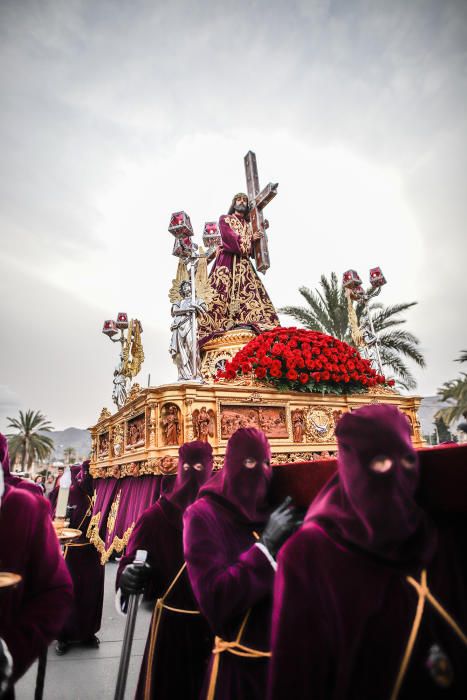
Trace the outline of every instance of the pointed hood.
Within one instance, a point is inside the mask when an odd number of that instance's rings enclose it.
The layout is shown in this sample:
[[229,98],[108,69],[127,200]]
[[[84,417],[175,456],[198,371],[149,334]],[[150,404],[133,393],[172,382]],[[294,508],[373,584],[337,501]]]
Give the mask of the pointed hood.
[[200,487],[208,480],[211,475],[213,464],[212,448],[210,444],[202,441],[193,441],[182,445],[179,450],[178,469],[174,485],[170,492],[164,492],[160,498],[160,504],[170,521],[181,529],[183,512],[197,498]]
[[[260,526],[268,520],[271,509],[268,500],[269,487],[272,475],[270,466],[271,450],[268,440],[262,431],[252,428],[239,428],[228,441],[223,469],[214,476],[200,491],[200,496],[210,497],[219,502],[235,514],[236,518],[241,522],[254,526]],[[247,458],[256,461],[256,465],[252,468],[248,468],[243,464]]]
[[[336,428],[338,447],[338,474],[330,480],[310,507],[305,522],[315,521],[340,542],[356,547],[396,564],[415,564],[429,561],[436,547],[435,531],[427,515],[414,500],[419,481],[420,472],[417,454],[411,443],[409,424],[406,416],[394,406],[379,404],[364,407],[345,414],[339,421]],[[384,461],[390,466],[382,472],[371,469],[372,463]]]

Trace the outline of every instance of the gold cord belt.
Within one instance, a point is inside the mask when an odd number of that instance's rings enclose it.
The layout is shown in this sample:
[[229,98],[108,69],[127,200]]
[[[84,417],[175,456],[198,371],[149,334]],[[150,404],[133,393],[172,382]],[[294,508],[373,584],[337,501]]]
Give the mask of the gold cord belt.
[[425,606],[427,600],[431,605],[453,630],[463,643],[467,647],[467,637],[455,621],[436,599],[430,591],[427,585],[427,576],[425,568],[421,574],[421,578],[420,583],[410,576],[406,578],[407,582],[414,587],[418,594],[418,602],[414,620],[405,651],[393,691],[391,695],[391,700],[396,700],[399,694],[401,686],[407,670],[419,630]]
[[214,647],[212,651],[213,657],[213,661],[210,678],[208,691],[206,700],[214,700],[221,653],[226,652],[230,653],[236,656],[247,658],[271,658],[271,652],[258,650],[247,646],[241,643],[241,639],[251,611],[251,609],[246,613],[235,641],[229,642],[217,636],[215,638]]
[[201,613],[196,610],[186,610],[167,605],[165,601],[168,596],[175,586],[186,567],[186,563],[184,563],[162,597],[157,599],[153,613],[150,631],[150,639],[146,672],[144,696],[144,700],[151,700],[152,676],[152,668],[154,657],[158,633],[163,609],[168,610],[172,612],[189,615],[198,615]]

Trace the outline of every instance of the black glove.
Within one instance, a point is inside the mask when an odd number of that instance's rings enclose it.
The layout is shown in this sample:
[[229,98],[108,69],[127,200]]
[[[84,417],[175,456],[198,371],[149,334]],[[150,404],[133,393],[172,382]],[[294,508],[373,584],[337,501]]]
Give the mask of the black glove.
[[150,578],[152,569],[148,563],[140,564],[133,563],[126,566],[120,578],[119,586],[124,596],[137,595],[143,593],[148,581]]
[[268,550],[273,557],[275,558],[280,548],[284,543],[295,531],[299,526],[303,520],[298,514],[297,509],[290,505],[293,500],[288,496],[279,507],[271,513],[267,524],[262,534],[260,541]]
[[13,664],[11,655],[6,644],[2,638],[0,638],[0,698],[5,693],[9,686],[9,681],[12,675],[13,669]]

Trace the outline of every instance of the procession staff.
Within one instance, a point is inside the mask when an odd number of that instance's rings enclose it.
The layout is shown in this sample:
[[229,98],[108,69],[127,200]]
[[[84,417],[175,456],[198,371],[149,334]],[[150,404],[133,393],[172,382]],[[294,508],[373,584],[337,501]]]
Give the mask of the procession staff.
[[186,512],[184,518],[184,549],[188,572],[196,598],[216,637],[202,694],[203,698],[223,700],[244,698],[261,700],[265,697],[269,646],[269,633],[275,562],[274,557],[279,547],[296,526],[295,512],[288,507],[288,502],[272,513],[268,498],[271,475],[270,460],[271,450],[264,433],[252,428],[238,429],[228,442],[224,466],[200,491],[199,498]]
[[345,414],[337,424],[338,472],[324,488],[310,507],[303,526],[285,545],[279,556],[275,592],[269,694],[270,700],[338,700],[414,698],[467,698],[466,596],[458,566],[431,520],[415,499],[420,473],[417,453],[412,446],[407,418],[394,406],[380,404],[368,406]]
[[[121,561],[117,578],[117,586],[121,589],[124,608],[128,596],[144,593],[156,600],[137,687],[136,698],[198,698],[211,647],[212,636],[207,624],[200,614],[185,569],[182,538],[183,512],[196,498],[200,487],[210,477],[213,463],[212,448],[208,443],[196,441],[181,446],[179,450],[178,470],[174,485],[170,492],[165,491],[156,503],[143,513],[136,525],[129,542],[126,555]],[[148,554],[147,565],[138,567],[132,564],[137,550],[146,550]]]
[[[46,651],[49,644],[59,634],[71,607],[73,595],[71,579],[62,556],[59,543],[51,522],[49,503],[13,486],[6,485],[0,505],[0,570],[21,575],[21,581],[14,587],[1,590],[0,611],[0,636],[13,658],[13,674],[11,680],[12,685],[24,674],[33,661]],[[10,700],[15,696],[12,686],[4,697]]]

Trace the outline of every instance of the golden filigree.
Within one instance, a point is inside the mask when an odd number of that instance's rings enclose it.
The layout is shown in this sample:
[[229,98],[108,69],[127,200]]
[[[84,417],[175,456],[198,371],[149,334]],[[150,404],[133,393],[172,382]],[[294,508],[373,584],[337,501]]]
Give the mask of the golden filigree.
[[138,397],[141,393],[142,389],[139,383],[134,383],[131,387],[126,400],[126,404],[132,401]]
[[141,338],[142,328],[141,322],[137,319],[130,319],[127,334],[122,351],[122,374],[130,380],[138,374],[145,357]]
[[98,422],[100,422],[109,418],[113,415],[112,414],[105,406],[101,411],[100,416],[99,414]]
[[172,281],[172,286],[169,292],[169,299],[171,304],[181,301],[182,297],[180,288],[183,281],[189,281],[190,278],[187,267],[185,262],[181,259],[179,259],[176,276]]
[[332,411],[329,407],[313,406],[306,411],[305,418],[305,436],[306,442],[327,442],[333,438],[334,432],[334,423]]
[[211,285],[215,291],[215,295],[208,313],[200,315],[198,326],[199,338],[221,331],[226,332],[232,328],[232,324],[239,325],[252,325],[262,331],[271,329],[279,324],[274,307],[264,287],[255,272],[249,259],[237,257],[235,261],[235,278],[226,266],[220,266],[214,269],[210,279]]
[[225,222],[239,237],[239,243],[240,249],[243,255],[249,255],[251,251],[251,246],[253,238],[253,231],[250,223],[240,219],[234,215],[225,217]]
[[207,259],[204,255],[204,249],[200,248],[200,253],[201,257],[198,260],[195,275],[195,290],[196,298],[202,300],[206,305],[209,308],[212,302],[214,295],[214,291],[209,282],[208,275]]
[[117,457],[121,456],[123,452],[123,443],[124,437],[123,439],[124,432],[122,423],[119,423],[113,427],[112,432],[112,444],[113,454]]
[[119,491],[116,498],[112,503],[109,513],[107,524],[107,531],[110,535],[114,531],[120,503],[121,495],[121,491]]

